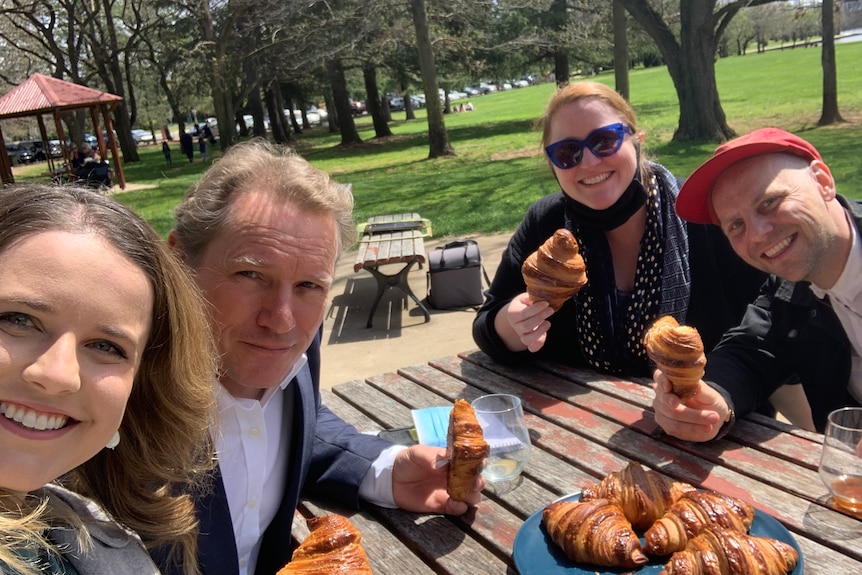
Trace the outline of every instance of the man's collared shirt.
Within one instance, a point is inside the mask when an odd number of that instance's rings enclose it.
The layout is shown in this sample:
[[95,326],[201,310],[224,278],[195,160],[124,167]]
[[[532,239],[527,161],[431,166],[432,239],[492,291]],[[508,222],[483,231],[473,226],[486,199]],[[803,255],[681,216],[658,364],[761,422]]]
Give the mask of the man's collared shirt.
[[821,299],[828,295],[835,313],[842,325],[852,347],[851,358],[851,375],[848,389],[855,399],[862,404],[862,279],[862,248],[855,225],[851,219],[850,226],[853,235],[851,250],[843,271],[835,285],[830,290],[823,290],[811,284],[810,288],[815,295]]
[[[230,511],[239,560],[239,575],[247,575],[254,573],[263,535],[279,509],[287,483],[289,446],[291,442],[292,425],[283,417],[289,407],[285,402],[292,401],[293,395],[284,393],[293,379],[308,362],[304,354],[278,387],[267,389],[261,399],[239,399],[232,396],[220,383],[217,387],[217,399],[219,410],[219,429],[214,434],[220,469]],[[379,506],[396,508],[392,494],[392,469],[395,456],[405,446],[392,446],[382,452],[363,478],[359,491],[360,497]]]

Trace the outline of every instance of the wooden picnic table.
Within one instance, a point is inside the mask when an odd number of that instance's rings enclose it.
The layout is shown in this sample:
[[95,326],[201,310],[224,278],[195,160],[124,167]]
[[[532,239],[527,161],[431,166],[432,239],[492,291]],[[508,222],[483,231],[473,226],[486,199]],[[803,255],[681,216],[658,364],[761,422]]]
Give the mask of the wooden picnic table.
[[[354,266],[355,273],[365,269],[374,277],[377,283],[376,295],[367,320],[367,328],[372,327],[374,314],[384,293],[391,288],[399,289],[413,300],[422,312],[426,322],[430,321],[430,313],[411,288],[408,281],[408,273],[415,264],[425,264],[426,258],[423,238],[430,234],[430,222],[416,213],[372,217],[358,228],[361,234]],[[379,268],[391,264],[399,264],[403,266],[393,273],[386,273]]]
[[369,505],[359,512],[304,502],[300,510],[305,516],[334,512],[346,515],[358,526],[376,575],[440,573],[456,575],[518,574],[512,557],[516,536],[525,520],[556,498],[575,492],[633,460],[670,477],[748,500],[761,512],[772,516],[787,528],[801,548],[805,574],[862,575],[862,520],[834,510],[817,472],[823,437],[757,414],[741,420],[724,440],[700,444],[679,441],[660,432],[650,409],[653,393],[644,380],[629,380],[550,363],[521,369],[500,365],[481,352],[474,350],[340,385],[323,392],[325,405],[363,432],[412,426],[411,409],[452,404],[458,397],[470,400],[487,393],[512,393],[522,398],[533,445],[531,459],[518,487],[507,492],[497,492],[491,483],[478,507],[459,518],[384,509]]

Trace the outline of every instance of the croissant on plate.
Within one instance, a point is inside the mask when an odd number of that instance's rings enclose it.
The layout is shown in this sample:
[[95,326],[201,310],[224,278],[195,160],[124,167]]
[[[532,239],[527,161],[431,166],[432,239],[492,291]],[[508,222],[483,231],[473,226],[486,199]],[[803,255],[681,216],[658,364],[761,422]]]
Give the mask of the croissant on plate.
[[689,542],[684,550],[673,554],[660,575],[786,575],[795,569],[798,559],[798,553],[793,547],[783,542],[771,538],[751,536],[734,530],[710,529],[705,530]]
[[306,519],[310,532],[293,554],[291,561],[278,571],[277,575],[328,575],[342,573],[354,575],[373,575],[367,556],[361,544],[361,532],[345,517],[336,514]]
[[742,533],[747,533],[754,519],[754,508],[746,502],[726,495],[711,491],[691,491],[684,494],[644,533],[645,551],[648,555],[665,555],[685,549],[687,543],[707,527],[732,529]]
[[647,331],[644,337],[645,348],[649,357],[673,385],[673,392],[681,398],[686,399],[696,393],[699,380],[703,378],[706,361],[702,340],[697,330],[690,326],[681,326],[673,316],[662,316]]
[[447,457],[449,461],[449,466],[447,480],[447,492],[451,498],[457,501],[463,501],[468,497],[490,451],[489,444],[485,441],[482,429],[476,417],[473,407],[465,400],[459,398],[451,409],[447,437]]
[[633,461],[620,471],[610,473],[598,483],[582,489],[580,500],[585,501],[601,498],[606,498],[620,505],[635,531],[642,532],[648,528],[665,513],[666,509],[683,494],[696,488],[690,484],[668,480],[652,470],[646,470],[638,463]]
[[522,274],[527,287],[528,296],[533,301],[547,301],[556,312],[568,299],[574,296],[587,281],[585,261],[579,252],[578,242],[570,231],[564,228],[558,230],[522,263]]
[[558,501],[550,504],[543,509],[542,518],[545,527],[553,542],[560,547],[569,559],[578,563],[588,563],[601,566],[634,568],[648,561],[637,535],[632,529],[620,506],[602,498],[586,502]]

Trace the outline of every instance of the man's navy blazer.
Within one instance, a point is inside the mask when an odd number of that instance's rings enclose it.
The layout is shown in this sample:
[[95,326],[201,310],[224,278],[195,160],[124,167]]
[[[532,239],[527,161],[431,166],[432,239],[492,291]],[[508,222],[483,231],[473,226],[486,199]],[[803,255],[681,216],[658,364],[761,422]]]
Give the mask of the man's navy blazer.
[[[288,562],[292,553],[291,531],[295,510],[301,495],[322,498],[355,507],[359,505],[358,488],[365,474],[380,452],[392,444],[373,436],[359,433],[321,404],[319,389],[320,343],[319,332],[307,352],[308,363],[292,381],[284,393],[293,393],[293,401],[285,401],[286,410],[292,407],[283,420],[293,426],[285,491],[280,507],[264,536],[254,575],[272,575]],[[214,478],[212,492],[196,501],[200,524],[199,557],[204,575],[237,575],[238,557],[230,513],[220,472]],[[153,550],[153,555],[165,575],[183,575],[177,565],[166,565],[165,549]]]

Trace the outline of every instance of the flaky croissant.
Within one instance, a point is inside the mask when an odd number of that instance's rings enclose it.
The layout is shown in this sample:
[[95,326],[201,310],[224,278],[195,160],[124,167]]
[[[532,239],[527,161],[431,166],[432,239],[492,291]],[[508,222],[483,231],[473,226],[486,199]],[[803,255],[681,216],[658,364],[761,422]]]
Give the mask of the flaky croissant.
[[578,563],[587,563],[601,566],[633,568],[648,561],[637,535],[631,528],[620,507],[606,499],[597,499],[586,502],[558,501],[545,506],[542,516],[545,527],[553,542],[560,547],[569,559]]
[[463,501],[468,497],[490,451],[489,444],[485,441],[482,429],[477,419],[473,407],[466,401],[460,398],[455,403],[450,413],[449,426],[447,436],[447,456],[449,463],[447,482],[447,492],[451,498],[457,501]]
[[585,261],[579,252],[578,242],[570,231],[564,228],[558,230],[522,263],[522,274],[527,287],[527,293],[532,301],[547,301],[556,312],[567,300],[574,296],[587,281]]
[[278,571],[277,575],[326,575],[342,573],[354,575],[373,575],[367,556],[361,544],[361,534],[347,518],[339,515],[328,515],[306,519],[310,532],[295,551],[290,562]]
[[587,501],[604,497],[620,505],[635,531],[642,532],[648,528],[665,513],[666,509],[686,492],[695,490],[695,486],[682,482],[672,482],[651,470],[645,470],[638,462],[630,462],[623,470],[609,474],[598,483],[583,489],[579,500]]
[[798,553],[793,547],[785,543],[771,538],[751,536],[734,530],[714,529],[707,529],[690,541],[684,550],[673,554],[660,575],[786,575],[795,569],[798,559]]
[[648,555],[664,555],[683,550],[689,541],[706,528],[719,528],[732,529],[742,533],[747,533],[754,519],[754,508],[746,502],[720,493],[709,491],[691,491],[682,495],[644,534],[645,543],[644,548]]
[[662,316],[647,331],[644,337],[644,342],[647,354],[673,385],[673,392],[684,400],[696,393],[699,380],[703,378],[706,361],[702,340],[697,330],[690,326],[681,326],[673,316]]

